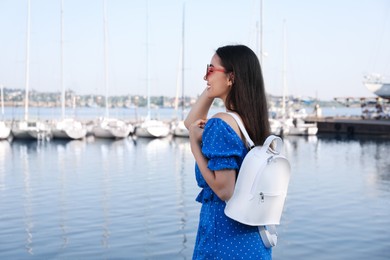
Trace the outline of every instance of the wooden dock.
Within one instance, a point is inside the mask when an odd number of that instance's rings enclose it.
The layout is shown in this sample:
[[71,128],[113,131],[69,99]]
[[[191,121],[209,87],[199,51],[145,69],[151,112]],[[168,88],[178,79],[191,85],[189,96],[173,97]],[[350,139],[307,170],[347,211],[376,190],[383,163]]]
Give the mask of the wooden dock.
[[312,117],[304,119],[307,122],[313,122],[317,123],[318,130],[318,134],[325,133],[339,134],[356,135],[372,135],[386,137],[390,137],[390,119],[377,119],[379,120],[371,119],[363,119],[356,117]]

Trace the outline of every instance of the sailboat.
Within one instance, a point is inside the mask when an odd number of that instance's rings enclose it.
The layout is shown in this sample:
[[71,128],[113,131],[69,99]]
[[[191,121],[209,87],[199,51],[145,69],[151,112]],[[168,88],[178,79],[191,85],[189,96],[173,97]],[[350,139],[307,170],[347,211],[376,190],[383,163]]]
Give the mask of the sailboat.
[[287,120],[286,124],[288,127],[288,131],[284,134],[289,135],[296,135],[307,136],[316,135],[318,131],[318,127],[317,127],[316,123],[306,123],[303,119],[299,118],[297,118],[291,119],[291,118]]
[[29,100],[29,67],[30,63],[29,59],[30,53],[30,15],[31,9],[30,4],[30,0],[28,0],[28,7],[27,22],[26,45],[26,60],[25,93],[25,106],[24,121],[14,121],[12,125],[11,130],[12,134],[15,139],[41,139],[45,138],[50,135],[50,129],[46,123],[38,121],[33,121],[29,120],[28,116]]
[[146,54],[147,58],[146,60],[147,64],[147,70],[146,68],[147,76],[147,107],[148,113],[144,121],[139,124],[135,127],[134,133],[137,137],[158,138],[167,137],[170,133],[170,126],[166,123],[162,121],[151,118],[150,90],[149,67],[149,49],[148,51],[149,45],[149,23],[148,14],[149,10],[148,6],[149,4],[149,0],[147,0],[147,16],[146,14],[147,22],[147,27],[146,31],[147,37],[147,44],[146,48],[147,50]]
[[286,22],[284,21],[283,27],[284,31],[283,36],[284,47],[283,54],[284,58],[283,63],[283,87],[282,110],[282,115],[281,122],[282,124],[281,135],[302,135],[306,136],[311,135],[317,135],[318,129],[316,123],[307,123],[303,120],[301,115],[297,114],[294,114],[294,112],[290,113],[291,112],[289,107],[290,105],[286,99],[287,93],[286,65],[286,49],[287,51],[286,44]]
[[[178,137],[189,137],[189,132],[187,128],[185,127],[184,122],[185,97],[184,96],[184,53],[185,39],[184,35],[185,29],[185,3],[183,3],[183,7],[182,30],[182,42],[180,58],[180,62],[179,62],[181,69],[181,73],[178,73],[177,84],[176,96],[175,101],[175,110],[177,114],[179,103],[181,104],[181,120],[179,120],[176,116],[176,120],[172,122],[172,132],[173,136]],[[182,96],[181,98],[181,102],[179,102],[179,95],[180,77],[181,79],[181,92]]]
[[4,117],[4,106],[3,85],[0,85],[1,89],[1,102],[2,116],[2,120],[0,120],[0,140],[8,139],[11,135],[11,129],[3,119]]
[[63,51],[63,42],[64,44],[63,35],[63,26],[64,22],[63,11],[63,0],[61,0],[61,85],[62,89],[61,96],[61,110],[62,118],[59,122],[54,122],[51,130],[53,138],[62,139],[81,139],[85,137],[87,133],[87,129],[81,122],[76,120],[72,118],[65,118],[65,94],[64,79],[63,74],[64,76],[63,56],[64,58]]
[[104,52],[105,74],[105,117],[99,120],[97,124],[92,129],[93,135],[98,138],[114,138],[112,139],[120,138],[124,138],[128,137],[133,130],[133,126],[121,120],[113,118],[109,118],[108,103],[108,81],[109,83],[108,76],[108,34],[107,19],[107,15],[106,0],[103,0],[104,18]]

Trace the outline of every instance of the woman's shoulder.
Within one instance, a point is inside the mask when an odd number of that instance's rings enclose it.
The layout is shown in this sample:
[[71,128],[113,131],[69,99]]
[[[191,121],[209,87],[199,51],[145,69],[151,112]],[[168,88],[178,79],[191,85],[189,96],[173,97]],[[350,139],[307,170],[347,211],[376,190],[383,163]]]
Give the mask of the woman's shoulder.
[[212,116],[207,122],[204,130],[210,134],[213,132],[217,131],[221,133],[221,131],[231,134],[234,133],[233,135],[237,137],[242,140],[244,140],[243,136],[241,133],[240,129],[235,120],[232,116],[226,113],[221,112]]
[[241,132],[237,123],[233,117],[227,113],[221,112],[220,112],[216,114],[210,119],[219,119],[221,120],[228,125],[235,131],[237,135],[241,137]]
[[207,120],[202,137],[203,146],[202,151],[205,155],[209,157],[213,155],[222,156],[220,155],[228,156],[233,154],[241,156],[246,147],[242,139],[240,134],[235,131],[234,127],[235,121],[231,122],[234,118],[230,119],[230,115],[226,114],[226,116],[222,114],[218,114]]

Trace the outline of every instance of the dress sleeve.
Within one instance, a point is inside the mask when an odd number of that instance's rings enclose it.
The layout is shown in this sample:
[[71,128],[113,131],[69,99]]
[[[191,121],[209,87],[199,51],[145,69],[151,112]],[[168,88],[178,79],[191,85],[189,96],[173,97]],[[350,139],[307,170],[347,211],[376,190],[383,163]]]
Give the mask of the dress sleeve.
[[237,171],[239,169],[243,158],[246,152],[246,149],[242,141],[236,133],[227,123],[222,120],[218,118],[213,118],[208,120],[205,126],[202,138],[203,145],[202,147],[202,151],[205,157],[209,160],[208,164],[208,168],[211,170],[236,169]]

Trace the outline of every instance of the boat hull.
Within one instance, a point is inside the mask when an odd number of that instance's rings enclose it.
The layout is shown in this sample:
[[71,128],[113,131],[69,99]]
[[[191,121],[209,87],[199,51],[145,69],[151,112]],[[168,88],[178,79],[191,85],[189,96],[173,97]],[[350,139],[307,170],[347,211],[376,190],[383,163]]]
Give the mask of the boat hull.
[[178,121],[173,124],[172,131],[173,136],[178,137],[189,137],[189,132],[188,130],[185,126],[183,121]]
[[47,137],[50,137],[51,133],[50,128],[48,128],[46,124],[41,122],[31,122],[24,121],[16,123],[15,124],[11,130],[12,134],[15,139],[30,139],[34,140],[43,139]]
[[317,127],[316,123],[307,123],[301,118],[291,118],[287,120],[286,121],[286,130],[284,134],[287,135],[292,135],[307,136],[316,135],[318,131],[318,127]]
[[137,137],[154,138],[160,138],[168,136],[170,134],[170,130],[169,125],[166,124],[161,121],[153,120],[149,120],[151,121],[146,121],[140,125],[135,128],[135,134]]
[[366,86],[368,90],[369,90],[378,96],[386,99],[390,99],[390,83],[365,83]]
[[292,135],[307,136],[316,135],[318,131],[318,127],[315,125],[310,124],[306,124],[304,125],[303,125],[295,127],[290,127],[287,132],[286,135]]
[[7,126],[4,122],[0,122],[0,140],[8,139],[10,137],[11,133],[11,128]]
[[114,139],[117,138],[125,138],[129,136],[130,134],[130,130],[122,130],[124,131],[113,129],[107,129],[100,127],[94,127],[93,130],[93,135],[98,138]]
[[169,135],[169,128],[163,127],[147,127],[145,128],[139,127],[135,129],[135,134],[137,137],[154,138],[158,138],[165,137]]
[[116,139],[125,138],[129,136],[132,132],[133,130],[133,126],[124,122],[120,120],[114,119],[105,119],[97,125],[98,126],[93,127],[92,131],[93,135],[97,138]]
[[71,118],[67,118],[55,123],[54,127],[51,130],[51,131],[53,138],[60,139],[70,139],[74,140],[81,139],[85,137],[87,133],[87,130],[85,126],[80,122]]
[[87,132],[86,129],[74,130],[69,130],[71,129],[66,130],[54,129],[56,130],[52,130],[52,132],[53,138],[60,139],[71,139],[75,140],[84,138],[85,137]]
[[365,76],[364,82],[363,82],[367,89],[378,96],[386,99],[390,99],[390,82],[386,81],[384,77],[383,77],[379,74],[373,74]]

